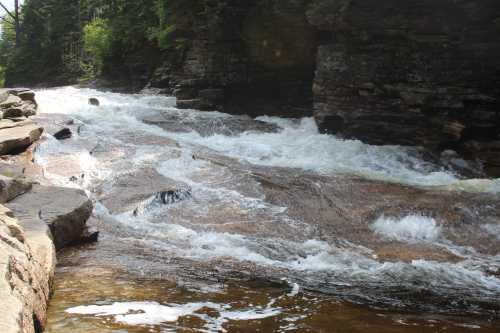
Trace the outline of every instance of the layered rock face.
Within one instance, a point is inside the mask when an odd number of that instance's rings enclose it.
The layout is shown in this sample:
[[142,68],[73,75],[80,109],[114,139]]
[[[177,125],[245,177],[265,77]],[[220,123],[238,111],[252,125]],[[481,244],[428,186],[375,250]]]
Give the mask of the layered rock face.
[[55,251],[48,228],[45,224],[41,223],[22,227],[5,206],[0,206],[0,331],[8,333],[37,333],[42,331],[46,320],[47,305],[50,293],[50,289],[55,267]]
[[156,71],[152,81],[152,86],[169,87],[173,89],[174,95],[179,99],[178,106],[182,108],[193,108],[205,110],[218,110],[236,114],[247,114],[252,115],[275,114],[290,116],[300,116],[311,113],[312,94],[311,87],[313,78],[316,49],[316,37],[314,27],[308,24],[305,15],[306,0],[286,1],[236,1],[204,0],[199,2],[192,17],[184,17],[184,25],[189,31],[185,33],[191,42],[180,65],[166,65]]
[[436,151],[456,150],[472,159],[481,158],[491,174],[500,174],[500,38],[500,2],[493,0],[411,0],[402,2],[397,0],[280,0],[244,1],[200,0],[193,14],[185,16],[183,25],[190,42],[181,58],[158,69],[152,79],[151,86],[170,88],[178,99],[178,107],[223,111],[235,114],[292,116],[299,117],[314,115],[321,130],[374,144],[396,144],[424,146]]
[[309,22],[326,34],[330,34],[330,41],[318,47],[316,76],[314,83],[314,113],[320,127],[325,131],[361,139],[366,142],[377,144],[421,145],[435,149],[455,149],[483,159],[488,167],[500,172],[500,84],[500,2],[492,0],[479,1],[463,0],[411,0],[403,2],[395,0],[316,0],[308,11]]

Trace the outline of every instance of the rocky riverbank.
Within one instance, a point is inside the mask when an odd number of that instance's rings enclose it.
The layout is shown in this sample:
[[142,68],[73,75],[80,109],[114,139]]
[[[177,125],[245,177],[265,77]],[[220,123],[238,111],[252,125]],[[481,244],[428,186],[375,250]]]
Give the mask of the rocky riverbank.
[[34,92],[26,89],[0,90],[0,112],[2,116],[0,123],[0,281],[0,331],[7,333],[21,333],[42,332],[45,326],[48,301],[50,296],[56,261],[56,251],[80,240],[85,230],[85,224],[92,211],[92,203],[83,191],[79,190],[49,186],[40,170],[33,164],[32,153],[45,128],[30,117],[36,115],[37,105]]
[[322,131],[360,140],[370,144],[398,144],[423,146],[437,153],[452,149],[469,159],[482,161],[487,173],[495,177],[500,174],[500,136],[499,92],[500,43],[497,37],[500,31],[500,6],[498,1],[410,0],[403,4],[396,0],[353,1],[349,0],[276,0],[254,1],[200,0],[197,12],[185,16],[177,29],[191,38],[188,45],[174,61],[171,56],[153,72],[148,85],[172,92],[178,99],[178,107],[221,111],[238,114],[305,117],[313,115]]

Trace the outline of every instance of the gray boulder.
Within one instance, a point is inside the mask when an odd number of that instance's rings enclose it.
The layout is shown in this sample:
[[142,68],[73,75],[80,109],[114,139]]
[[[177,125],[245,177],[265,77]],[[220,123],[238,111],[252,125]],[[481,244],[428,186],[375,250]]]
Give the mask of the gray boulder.
[[26,223],[33,223],[36,221],[42,221],[49,226],[56,249],[58,250],[62,248],[78,241],[85,229],[86,222],[89,218],[92,212],[93,208],[92,202],[87,196],[84,191],[70,188],[49,187],[38,185],[34,185],[31,191],[23,195],[18,197],[7,204],[7,207],[11,209],[20,221],[22,226]]

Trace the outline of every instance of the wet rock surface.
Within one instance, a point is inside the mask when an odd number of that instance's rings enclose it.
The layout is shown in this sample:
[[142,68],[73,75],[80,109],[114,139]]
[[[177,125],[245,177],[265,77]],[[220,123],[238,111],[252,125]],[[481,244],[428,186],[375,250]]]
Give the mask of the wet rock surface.
[[[500,12],[500,7],[496,1],[472,1],[467,2],[443,1],[435,2],[416,0],[406,2],[403,10],[393,11],[402,4],[394,0],[357,2],[316,0],[308,11],[308,21],[325,33],[330,33],[331,39],[318,47],[316,76],[314,82],[314,114],[321,128],[326,131],[360,139],[373,144],[392,144],[421,145],[434,149],[456,149],[464,153],[469,140],[484,142],[496,140],[500,124],[498,110],[499,104],[498,75],[500,44],[495,36],[500,32],[497,22]],[[481,158],[489,168],[497,165],[493,156],[476,154],[472,156]]]
[[223,114],[218,115],[214,114],[204,115],[202,112],[195,115],[191,114],[170,112],[168,113],[162,113],[152,116],[145,117],[142,119],[144,123],[149,124],[156,125],[167,131],[178,132],[187,132],[195,131],[202,136],[210,136],[216,134],[231,136],[240,134],[247,131],[271,132],[275,132],[279,130],[278,126],[253,119],[248,116],[239,116],[229,117]]
[[96,189],[97,197],[102,204],[113,214],[128,212],[132,212],[137,215],[144,209],[147,209],[148,205],[161,204],[169,204],[189,198],[191,190],[189,186],[178,181],[173,180],[163,176],[153,169],[143,169],[129,173],[117,175],[116,179],[112,179],[102,184]]
[[75,123],[74,119],[70,117],[59,114],[40,114],[30,118],[35,122],[44,128],[44,132],[49,134],[53,136],[58,140],[62,140],[70,138],[73,134],[78,132],[80,125]]
[[41,221],[49,226],[56,248],[60,249],[78,240],[84,230],[86,222],[92,213],[93,206],[90,200],[83,191],[69,188],[45,187],[47,186],[34,185],[31,191],[9,202],[7,205],[14,213],[22,223],[32,223],[32,221]]
[[148,86],[168,90],[178,97],[178,107],[205,110],[217,110],[235,114],[266,115],[295,117],[314,116],[322,132],[333,133],[377,145],[389,144],[420,145],[439,152],[453,148],[467,159],[484,161],[486,173],[494,177],[500,175],[499,148],[488,144],[499,139],[499,74],[500,44],[498,40],[500,7],[497,1],[410,0],[403,5],[399,0],[371,0],[360,3],[348,0],[280,1],[247,1],[205,0],[199,2],[177,27],[190,41],[182,53],[168,59],[154,71]]
[[[198,284],[255,281],[282,283],[283,276],[307,292],[320,293],[332,302],[340,300],[373,305],[379,308],[442,314],[476,315],[497,318],[500,308],[498,301],[500,268],[497,259],[500,240],[495,232],[499,228],[500,212],[498,193],[484,185],[496,183],[492,180],[470,180],[470,184],[422,160],[402,147],[376,148],[364,146],[361,142],[338,140],[319,134],[312,120],[294,121],[278,119],[282,131],[255,130],[248,122],[225,135],[214,131],[199,135],[212,117],[230,124],[234,120],[229,115],[165,108],[136,109],[150,99],[144,97],[103,94],[102,98],[114,103],[104,103],[101,110],[77,110],[73,113],[85,126],[68,141],[45,140],[34,156],[51,180],[85,188],[97,203],[95,213],[100,240],[97,244],[86,245],[78,256],[86,266],[67,268],[80,278],[119,268],[135,276],[155,277],[160,281],[178,284],[175,290]],[[345,168],[357,168],[364,177],[317,167],[330,145],[346,152],[338,157]],[[59,298],[55,315],[59,323],[74,319],[77,323],[94,319],[63,313],[69,302]],[[162,113],[172,116],[164,130],[145,124],[144,119],[162,117]],[[81,283],[76,279],[65,292],[80,290]],[[199,120],[200,129],[187,126],[185,120]],[[70,173],[63,162],[69,158],[76,167]],[[68,175],[86,175],[75,182],[69,182]],[[45,93],[51,98],[66,91],[62,89]],[[417,177],[411,185],[403,185],[407,177]],[[474,184],[474,193],[460,190]],[[86,106],[87,93],[98,94],[84,91],[81,99]],[[453,159],[456,155],[450,152],[442,158]],[[81,304],[78,299],[71,298],[72,306]],[[316,308],[311,316],[320,315]],[[184,322],[190,328],[198,326]],[[77,259],[70,254],[67,260]]]

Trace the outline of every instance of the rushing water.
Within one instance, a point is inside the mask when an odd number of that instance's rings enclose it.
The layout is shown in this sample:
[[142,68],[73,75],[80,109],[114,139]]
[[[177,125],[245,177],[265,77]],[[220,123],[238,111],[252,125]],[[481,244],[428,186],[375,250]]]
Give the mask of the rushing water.
[[[463,259],[440,262],[428,259],[383,261],[366,243],[354,243],[338,235],[326,235],[321,227],[290,213],[293,207],[273,204],[260,185],[251,178],[257,168],[286,179],[329,179],[338,175],[364,177],[388,182],[453,190],[496,193],[500,188],[500,180],[462,180],[456,175],[422,159],[417,150],[394,146],[379,147],[319,134],[313,119],[293,120],[261,116],[257,125],[250,119],[237,119],[222,113],[175,109],[173,97],[116,94],[69,87],[37,92],[41,112],[67,115],[75,119],[73,138],[61,142],[49,136],[36,152],[36,162],[43,167],[45,176],[54,184],[84,188],[95,201],[95,221],[102,233],[99,244],[62,253],[56,281],[56,291],[49,313],[49,332],[166,332],[217,331],[250,332],[259,331],[332,332],[419,332],[480,330],[493,333],[499,326],[500,258],[499,253],[481,253],[466,244],[455,244],[453,231],[434,218],[417,212],[398,217],[380,215],[368,224],[371,237],[394,241],[411,248],[427,247],[448,252]],[[473,230],[499,246],[498,223],[486,220]],[[131,210],[120,199],[126,192],[152,190],[151,196]],[[165,176],[182,190],[166,199],[155,195],[155,189]],[[168,127],[151,124],[162,115],[169,115]],[[86,100],[95,96],[102,102],[100,107],[89,106]],[[438,315],[416,315],[415,310],[442,312]],[[475,314],[479,317],[449,317],[456,313]],[[267,130],[266,123],[279,126],[279,130]],[[386,311],[395,308],[405,309],[405,313]],[[371,307],[352,305],[354,301]]]

